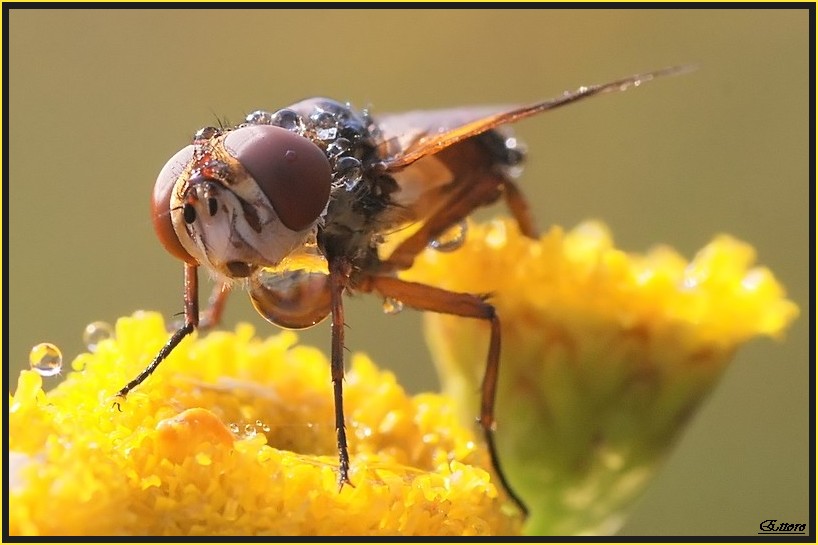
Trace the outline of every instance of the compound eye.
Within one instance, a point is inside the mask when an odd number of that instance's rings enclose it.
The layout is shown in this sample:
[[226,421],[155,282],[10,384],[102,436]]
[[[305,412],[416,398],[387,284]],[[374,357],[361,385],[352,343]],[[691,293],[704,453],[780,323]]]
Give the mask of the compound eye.
[[173,227],[170,208],[170,200],[177,181],[189,162],[193,159],[194,148],[191,144],[178,152],[164,165],[157,178],[154,188],[151,204],[151,217],[155,231],[160,241],[167,251],[176,257],[191,264],[197,264],[196,260],[184,249]]
[[236,158],[254,179],[268,199],[284,225],[295,232],[306,229],[318,218],[328,202],[332,177],[331,167],[325,153],[308,139],[280,127],[267,125],[255,125],[237,129],[229,133],[224,140],[225,149]]

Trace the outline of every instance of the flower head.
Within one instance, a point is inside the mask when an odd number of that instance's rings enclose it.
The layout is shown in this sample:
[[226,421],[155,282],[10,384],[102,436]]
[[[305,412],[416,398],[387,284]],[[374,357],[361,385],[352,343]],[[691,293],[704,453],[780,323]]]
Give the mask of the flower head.
[[295,335],[288,331],[261,341],[249,325],[184,341],[148,380],[121,402],[121,412],[112,407],[112,394],[145,366],[168,338],[163,321],[156,313],[141,313],[117,321],[115,338],[100,342],[95,353],[78,355],[65,382],[46,394],[41,376],[29,370],[22,373],[10,401],[10,534],[15,535],[417,535],[432,534],[471,535],[519,533],[520,517],[503,509],[505,501],[490,477],[487,455],[468,427],[460,427],[451,401],[440,395],[407,396],[390,372],[380,371],[365,356],[354,356],[344,387],[353,485],[339,491],[330,372],[325,356],[316,349],[297,345]]
[[[535,241],[521,235],[511,220],[470,226],[467,243],[455,253],[425,252],[403,277],[461,292],[488,293],[502,323],[502,347],[497,402],[497,441],[501,459],[512,484],[532,511],[526,531],[539,534],[612,533],[620,526],[624,510],[637,497],[687,420],[714,385],[739,345],[757,335],[780,336],[799,311],[766,268],[752,267],[755,256],[752,247],[727,236],[719,236],[688,262],[668,247],[659,247],[644,255],[629,254],[615,248],[605,226],[588,222],[567,233],[557,226]],[[460,401],[463,422],[474,419],[485,365],[488,339],[487,326],[479,321],[427,313],[425,329],[445,392]]]

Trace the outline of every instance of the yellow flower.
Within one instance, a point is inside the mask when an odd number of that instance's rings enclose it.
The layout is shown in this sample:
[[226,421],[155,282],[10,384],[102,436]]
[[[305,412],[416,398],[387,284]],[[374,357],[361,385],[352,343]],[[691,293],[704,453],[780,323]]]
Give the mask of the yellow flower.
[[[444,395],[407,396],[390,373],[378,370],[365,356],[354,356],[344,387],[354,486],[338,490],[333,406],[327,358],[315,349],[299,345],[290,331],[261,341],[249,325],[184,341],[155,373],[122,403],[122,412],[112,409],[113,393],[145,366],[169,337],[160,315],[142,313],[118,320],[115,337],[101,342],[92,354],[78,355],[65,382],[45,394],[40,374],[24,371],[9,402],[9,532],[13,535],[99,534],[138,535],[480,535],[520,533],[522,522],[491,474],[487,454],[474,432],[488,339],[486,325],[478,320],[427,314],[426,331],[443,381]],[[768,270],[752,267],[753,248],[727,237],[718,237],[689,263],[666,247],[639,257],[615,249],[604,226],[589,222],[568,233],[556,227],[536,242],[521,236],[509,220],[471,227],[466,244],[456,253],[425,252],[403,277],[458,291],[489,293],[502,321],[502,356],[497,409],[499,453],[511,482],[532,511],[524,531],[535,534],[613,533],[692,413],[713,386],[738,346],[755,335],[780,336],[798,312]]]
[[121,403],[121,412],[112,407],[112,394],[148,363],[168,337],[162,318],[156,313],[141,313],[117,321],[115,338],[101,342],[94,353],[78,355],[65,382],[45,394],[41,376],[31,371],[23,372],[9,401],[10,457],[9,532],[13,535],[457,535],[518,534],[522,523],[491,479],[487,455],[469,426],[460,427],[451,400],[435,394],[407,396],[389,372],[379,371],[365,356],[355,356],[344,387],[354,487],[345,486],[339,493],[330,371],[325,357],[316,349],[298,345],[291,331],[260,341],[249,324],[183,342],[154,374]]
[[[714,385],[738,346],[755,335],[779,336],[799,313],[795,304],[784,298],[782,288],[766,268],[753,267],[754,249],[725,235],[715,238],[689,263],[668,247],[660,247],[644,255],[632,255],[616,249],[605,226],[588,222],[567,233],[556,226],[536,241],[522,237],[511,220],[470,227],[466,245],[451,254],[427,250],[403,278],[462,292],[489,293],[503,325],[497,412],[497,440],[500,457],[512,485],[532,511],[525,532],[536,534],[611,534],[622,524],[624,511],[639,494],[689,417]],[[458,399],[463,423],[474,421],[486,357],[489,328],[479,321],[427,313],[424,327],[446,394]]]

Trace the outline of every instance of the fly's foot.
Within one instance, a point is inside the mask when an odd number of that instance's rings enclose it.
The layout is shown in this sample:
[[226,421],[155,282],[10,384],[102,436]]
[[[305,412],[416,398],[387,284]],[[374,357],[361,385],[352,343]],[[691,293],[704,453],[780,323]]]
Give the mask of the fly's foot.
[[126,394],[120,391],[113,397],[117,398],[112,402],[112,404],[111,408],[116,408],[119,412],[123,412],[121,408],[121,401],[124,401]]
[[339,488],[338,487],[339,494],[344,485],[348,485],[353,488],[355,488],[354,484],[350,480],[348,475],[349,469],[349,461],[347,457],[342,456],[340,461],[338,482]]

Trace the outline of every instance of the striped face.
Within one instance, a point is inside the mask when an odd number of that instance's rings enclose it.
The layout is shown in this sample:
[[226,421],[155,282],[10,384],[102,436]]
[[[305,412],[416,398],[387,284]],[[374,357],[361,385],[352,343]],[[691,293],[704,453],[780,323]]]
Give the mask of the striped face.
[[210,129],[199,130],[193,143],[174,155],[161,171],[155,185],[152,204],[154,225],[161,242],[172,254],[186,262],[204,266],[215,276],[224,281],[249,277],[262,267],[274,267],[309,238],[327,206],[331,180],[330,166],[325,154],[309,140],[282,128],[273,126],[247,126],[226,132]]

